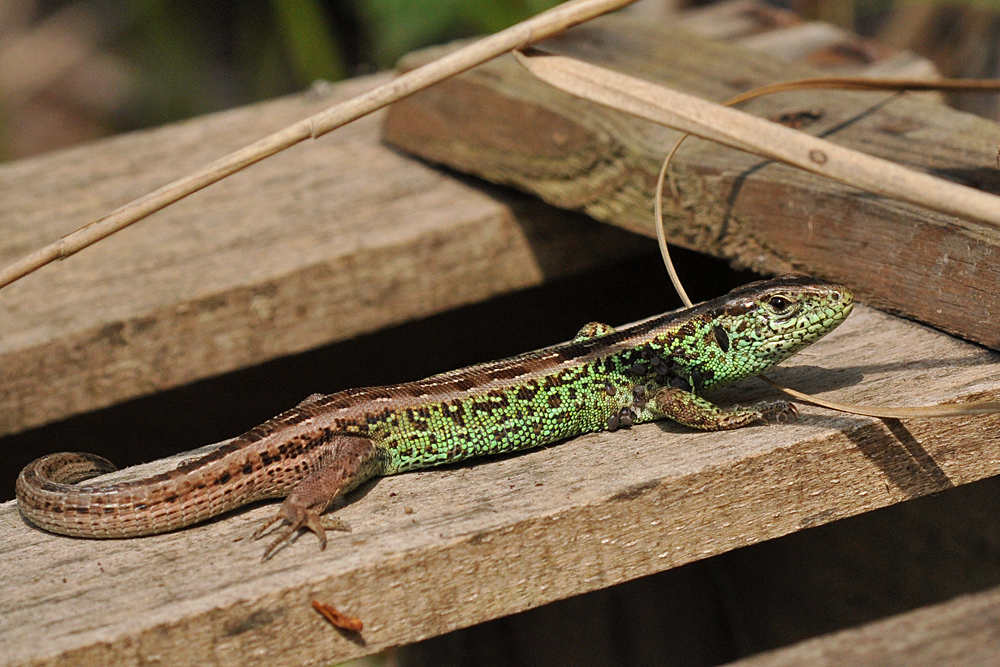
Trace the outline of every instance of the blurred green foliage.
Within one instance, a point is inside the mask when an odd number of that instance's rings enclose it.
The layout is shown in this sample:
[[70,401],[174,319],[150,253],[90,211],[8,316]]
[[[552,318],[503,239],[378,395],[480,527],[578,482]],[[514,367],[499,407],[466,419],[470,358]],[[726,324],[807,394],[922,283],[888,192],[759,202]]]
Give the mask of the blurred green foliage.
[[141,92],[122,120],[125,127],[138,127],[158,124],[300,90],[318,79],[334,80],[391,67],[400,56],[413,49],[457,38],[495,32],[557,4],[557,0],[202,0],[116,0],[114,11],[128,17],[115,47],[140,71]]
[[[4,3],[29,7],[21,14],[34,15],[38,26],[51,14],[72,5],[86,9],[105,25],[97,49],[109,51],[126,63],[137,87],[122,96],[130,99],[125,108],[90,110],[85,103],[75,108],[73,100],[65,101],[65,117],[92,115],[81,122],[113,132],[161,124],[304,89],[317,79],[335,80],[392,67],[399,57],[413,49],[462,37],[495,32],[559,3],[555,0],[0,0]],[[885,15],[912,6],[929,5],[983,8],[1000,13],[1000,0],[786,0],[782,2],[813,18],[838,21],[866,35],[878,30]],[[986,16],[955,20],[949,35],[989,20]],[[0,149],[8,130],[9,112],[0,98]],[[0,43],[8,30],[31,30],[34,26],[0,25]],[[41,88],[33,93],[42,98],[50,92]],[[962,50],[963,57],[983,48]],[[60,95],[51,95],[56,105]]]
[[390,67],[400,56],[413,49],[463,36],[496,32],[560,3],[555,0],[356,0],[357,11],[369,36],[369,55],[373,63],[381,67]]
[[336,39],[320,5],[316,0],[299,0],[291,2],[284,0],[271,0],[270,4],[277,31],[288,54],[290,63],[300,84],[307,84],[319,78],[336,79],[344,78],[346,72]]

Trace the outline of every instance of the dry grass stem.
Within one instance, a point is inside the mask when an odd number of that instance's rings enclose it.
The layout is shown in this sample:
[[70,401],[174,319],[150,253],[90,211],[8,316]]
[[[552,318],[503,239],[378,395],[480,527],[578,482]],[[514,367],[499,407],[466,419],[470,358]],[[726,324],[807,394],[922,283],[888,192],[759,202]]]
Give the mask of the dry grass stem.
[[[879,90],[941,90],[964,91],[1000,91],[1000,80],[947,80],[869,79],[857,77],[826,78],[797,80],[764,86],[734,97],[724,102],[724,106],[729,106],[758,97],[779,92],[811,88]],[[831,402],[784,386],[763,375],[759,378],[790,396],[811,404],[842,412],[880,418],[918,418],[994,414],[1000,412],[1000,402],[979,402],[910,407],[890,407],[864,406]],[[660,249],[672,281],[686,305],[692,305],[680,282],[670,258],[662,222],[662,192],[665,176],[672,158],[688,134],[683,134],[674,144],[663,163],[657,180],[655,202],[656,214],[655,221]]]
[[786,387],[761,374],[760,379],[792,397],[811,404],[841,412],[879,418],[916,418],[964,416],[994,414],[1000,413],[1000,402],[990,401],[963,403],[950,403],[926,406],[902,407],[857,406],[829,401]]
[[[571,58],[535,53],[514,53],[521,64],[542,81],[579,97],[717,142],[781,161],[865,190],[1000,226],[1000,198],[907,169],[888,161],[866,155],[754,116]],[[823,400],[783,386],[761,375],[764,381],[799,400],[842,412],[882,418],[942,417],[999,413],[1000,402],[987,402],[892,408],[847,405]],[[934,82],[884,81],[806,80],[801,87],[893,89],[948,87],[954,89],[997,89],[997,82],[951,82],[937,87]],[[662,223],[661,192],[669,161],[679,145],[679,140],[664,162],[659,174],[654,209],[656,234],[672,281],[686,306],[692,305],[669,259]],[[764,94],[797,88],[795,81],[759,89],[730,100],[730,104]]]
[[869,192],[917,204],[944,213],[983,222],[1000,228],[1000,197],[911,170],[891,162],[842,147],[799,131],[639,79],[567,57],[535,53],[517,53],[519,62],[534,75],[548,84],[582,98],[667,126],[746,151],[783,162]]
[[55,260],[64,258],[213,183],[309,138],[315,138],[442,80],[460,73],[506,52],[549,37],[567,28],[630,4],[635,0],[571,0],[565,3],[500,32],[467,45],[438,60],[404,74],[353,99],[343,102],[257,141],[157,190],[127,204],[109,214],[34,252],[0,271],[0,289]]
[[[912,91],[947,90],[955,92],[1000,91],[1000,80],[992,79],[931,80],[911,79],[875,79],[863,77],[824,77],[809,79],[801,79],[762,86],[733,97],[721,104],[726,107],[774,93],[804,89],[830,89]],[[654,201],[654,222],[659,248],[673,286],[686,306],[693,305],[682,284],[671,259],[663,225],[662,200],[664,183],[669,182],[673,199],[679,199],[679,194],[673,179],[667,179],[670,163],[683,142],[690,134],[685,132],[677,140],[664,159],[656,181]],[[1000,154],[998,154],[998,165],[1000,165]]]

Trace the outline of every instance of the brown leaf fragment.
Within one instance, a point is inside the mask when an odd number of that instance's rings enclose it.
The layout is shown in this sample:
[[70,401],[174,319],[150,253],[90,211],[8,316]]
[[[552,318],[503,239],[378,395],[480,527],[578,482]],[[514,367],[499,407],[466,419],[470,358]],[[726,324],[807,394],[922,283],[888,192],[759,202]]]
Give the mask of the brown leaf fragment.
[[363,623],[359,618],[347,616],[342,613],[332,606],[314,599],[311,606],[316,610],[328,621],[335,627],[352,632],[361,632],[363,628]]

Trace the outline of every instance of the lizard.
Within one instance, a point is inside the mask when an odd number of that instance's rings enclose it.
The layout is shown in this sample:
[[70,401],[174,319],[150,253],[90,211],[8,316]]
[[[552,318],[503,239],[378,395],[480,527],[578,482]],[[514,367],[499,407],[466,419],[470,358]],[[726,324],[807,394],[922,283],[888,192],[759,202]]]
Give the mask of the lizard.
[[116,470],[112,462],[90,453],[51,453],[25,466],[16,483],[17,506],[29,523],[56,534],[92,538],[124,538],[171,532],[265,498],[286,498],[273,515],[252,535],[255,539],[270,532],[277,536],[264,551],[264,560],[303,529],[314,532],[325,549],[327,529],[350,530],[333,515],[320,518],[335,500],[371,478],[451,463],[472,457],[518,451],[553,443],[588,432],[623,428],[664,418],[701,430],[726,430],[793,418],[796,410],[787,400],[767,401],[744,408],[722,409],[701,396],[704,392],[763,373],[837,327],[853,309],[853,294],[847,287],[795,274],[748,284],[706,303],[656,316],[618,330],[600,323],[590,323],[568,342],[494,362],[483,363],[409,383],[347,390],[328,395],[316,394],[208,454],[181,463],[176,469],[134,481],[83,485],[84,480]]

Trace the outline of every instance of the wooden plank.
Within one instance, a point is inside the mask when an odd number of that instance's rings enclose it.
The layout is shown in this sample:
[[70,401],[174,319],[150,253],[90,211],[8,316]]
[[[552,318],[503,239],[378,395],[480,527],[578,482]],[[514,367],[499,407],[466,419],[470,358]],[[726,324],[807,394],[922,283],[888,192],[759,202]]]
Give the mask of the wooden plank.
[[[729,259],[732,263],[766,272],[802,271],[848,283],[870,304],[902,313],[992,347],[1000,347],[1000,296],[995,289],[1000,273],[1000,231],[865,194],[806,173],[702,141],[691,141],[681,149],[674,166],[680,197],[665,199],[667,235],[674,243]],[[508,58],[491,63],[393,106],[385,125],[389,142],[424,158],[538,194],[547,201],[652,236],[651,196],[658,165],[678,133],[580,101],[539,83]],[[772,119],[801,112],[808,131],[861,150],[949,178],[997,192],[995,147],[998,125],[923,99],[893,94],[807,91],[752,101],[746,108]],[[711,99],[722,100],[755,86],[818,73],[811,69],[625,17],[611,16],[575,28],[543,46]],[[433,50],[406,60],[407,68],[441,53]]]
[[768,652],[730,663],[727,667],[798,667],[802,665],[817,667],[844,665],[882,667],[964,667],[970,665],[985,667],[1000,664],[1000,589],[996,588],[984,592],[962,596],[947,602],[930,606],[851,629],[804,641],[789,647]]
[[[0,435],[12,432],[477,301],[650,249],[648,243],[516,194],[471,186],[380,145],[378,114],[316,142],[308,142],[211,187],[96,246],[49,267],[0,292]],[[7,263],[220,155],[386,79],[385,74],[317,89],[309,93],[0,166],[0,262]]]
[[756,0],[723,0],[723,1],[702,6],[689,8],[674,16],[675,23],[690,32],[712,40],[730,41],[748,38],[761,34],[767,34],[787,28],[804,25],[803,19],[793,12]]
[[886,47],[870,39],[863,38],[835,25],[817,21],[805,22],[794,13],[757,0],[728,0],[684,11],[677,16],[674,25],[705,38],[727,42],[776,57],[787,62],[798,62],[822,69],[827,75],[912,78],[930,78],[940,76],[932,61],[911,52]]
[[[562,667],[581,665],[654,665],[666,662],[672,667],[720,665],[945,602],[962,595],[1000,586],[1000,477],[995,477],[740,549],[637,580],[571,598],[407,646],[393,657],[405,667],[443,667],[494,663],[498,653],[510,663]],[[813,665],[811,660],[792,661],[793,665]],[[853,665],[849,659],[835,664]]]
[[[124,541],[85,541],[49,535],[25,525],[12,502],[0,506],[0,665],[130,664],[155,659],[165,664],[245,664],[265,654],[273,665],[339,661],[407,643],[659,571],[725,551],[1000,473],[1000,416],[886,423],[805,408],[797,423],[714,434],[693,433],[671,424],[649,424],[626,431],[588,435],[557,446],[481,464],[397,476],[366,487],[340,513],[355,532],[336,535],[323,553],[308,536],[267,563],[259,563],[261,544],[241,541],[273,508],[265,506],[174,534]],[[999,355],[861,306],[840,329],[774,374],[782,382],[838,400],[907,404],[1000,397]],[[365,621],[360,638],[338,634],[309,607],[315,598]],[[720,403],[746,402],[766,396],[770,390],[750,385],[718,393]],[[159,461],[141,470],[165,470],[171,462]]]

